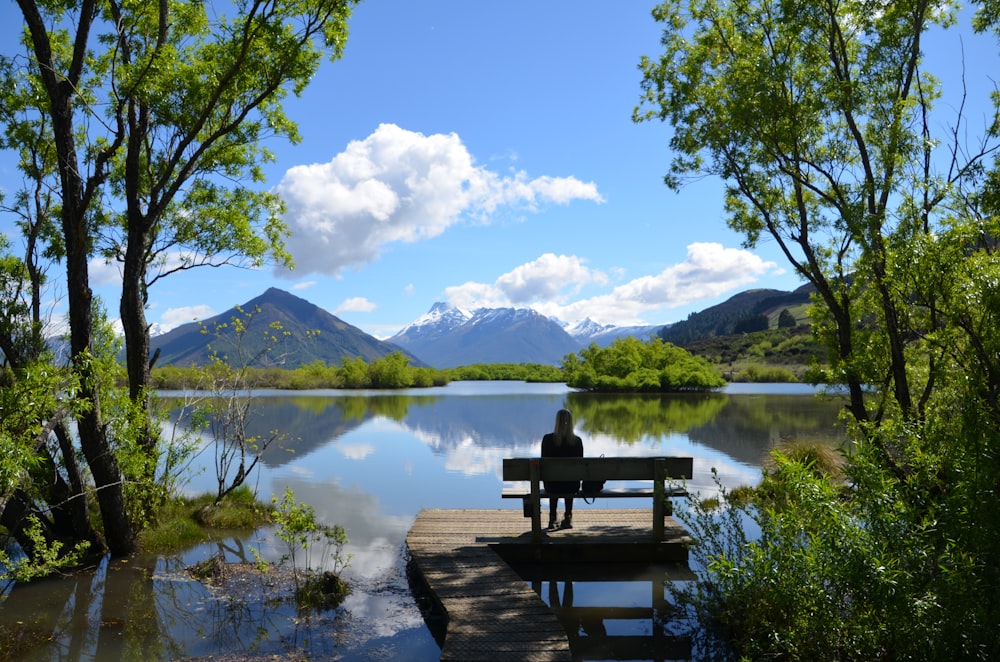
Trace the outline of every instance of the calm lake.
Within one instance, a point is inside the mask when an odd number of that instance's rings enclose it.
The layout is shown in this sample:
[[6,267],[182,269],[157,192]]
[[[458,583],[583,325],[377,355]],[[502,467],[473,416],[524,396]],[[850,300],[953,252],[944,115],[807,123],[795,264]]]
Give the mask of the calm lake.
[[[813,388],[800,385],[732,385],[721,393],[650,396],[575,393],[564,385],[509,382],[456,382],[445,387],[398,392],[368,391],[258,392],[251,433],[264,435],[280,429],[286,440],[268,449],[263,467],[250,481],[264,500],[292,488],[297,499],[313,506],[320,523],[344,525],[351,543],[344,550],[353,556],[344,574],[353,591],[338,609],[316,614],[298,614],[282,601],[229,600],[189,577],[183,568],[222,551],[229,560],[279,559],[286,549],[265,530],[252,535],[231,535],[173,556],[112,562],[93,573],[15,588],[0,608],[0,660],[99,660],[250,659],[289,655],[288,659],[385,660],[437,660],[440,651],[409,587],[404,538],[417,513],[424,508],[520,508],[520,501],[500,499],[502,458],[538,455],[541,435],[552,430],[556,410],[570,408],[588,456],[680,455],[694,457],[694,478],[687,487],[706,496],[714,494],[713,467],[726,487],[758,483],[761,463],[772,446],[783,438],[819,439],[838,444],[843,438],[838,421],[841,399],[815,396]],[[574,583],[574,604],[608,607],[651,606],[650,581]],[[209,442],[187,476],[186,492],[215,492],[216,484]],[[606,633],[649,638],[657,625],[649,621],[606,622]],[[549,582],[534,580],[544,600],[550,600]]]

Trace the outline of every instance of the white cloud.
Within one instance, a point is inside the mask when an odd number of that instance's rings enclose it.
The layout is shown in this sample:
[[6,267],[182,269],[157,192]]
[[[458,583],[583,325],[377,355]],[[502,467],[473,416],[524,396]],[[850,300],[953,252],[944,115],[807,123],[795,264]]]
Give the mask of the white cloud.
[[587,268],[581,258],[575,256],[555,255],[547,252],[534,261],[520,266],[498,278],[495,284],[507,297],[514,304],[526,303],[537,299],[548,300],[558,297],[568,287],[571,294],[577,294],[585,284],[593,282],[600,284],[607,284],[606,274]]
[[355,297],[344,300],[334,311],[337,315],[344,312],[370,312],[376,309],[376,304],[363,297]]
[[536,306],[541,312],[572,322],[588,317],[599,322],[623,325],[642,324],[643,315],[653,311],[672,308],[715,297],[753,282],[766,273],[779,270],[776,263],[764,260],[749,251],[723,247],[720,243],[690,243],[687,258],[684,262],[669,267],[656,275],[640,277],[615,288],[611,293],[579,301],[563,307],[553,306]]
[[98,286],[113,286],[120,287],[122,283],[122,274],[119,262],[108,262],[102,258],[90,259],[88,266],[88,275],[91,285]]
[[337,448],[344,457],[351,460],[362,460],[376,451],[373,445],[360,443],[358,444],[345,444],[337,445]]
[[159,325],[161,332],[166,332],[181,325],[198,320],[208,319],[216,314],[209,305],[196,305],[185,307],[166,309],[161,315]]
[[315,280],[311,280],[295,284],[292,287],[293,290],[298,291],[305,290],[313,287],[319,283]]
[[727,248],[717,243],[693,243],[688,246],[686,261],[665,269],[657,275],[640,277],[616,287],[610,292],[567,303],[567,293],[576,295],[585,284],[605,285],[609,281],[604,273],[587,268],[580,257],[546,254],[499,277],[494,284],[469,282],[446,289],[445,294],[449,304],[471,310],[482,307],[503,307],[530,302],[530,306],[542,314],[573,323],[588,317],[600,323],[623,325],[646,324],[649,313],[680,306],[715,297],[755,281],[764,274],[781,271],[777,265],[746,250]]
[[512,305],[509,300],[496,286],[469,281],[461,285],[445,288],[445,299],[450,305],[467,310],[472,310],[483,307],[487,308],[508,307]]
[[487,221],[501,207],[525,207],[532,210],[544,203],[566,204],[577,199],[603,202],[595,184],[583,182],[572,177],[542,177],[530,180],[523,171],[504,177],[477,164],[457,134],[423,134],[402,129],[394,124],[382,124],[366,139],[352,142],[328,163],[296,166],[288,170],[276,189],[288,205],[285,219],[293,233],[286,243],[297,264],[296,273],[323,273],[334,276],[347,267],[359,267],[377,259],[385,245],[395,242],[414,242],[440,235],[451,226],[469,218]]
[[444,297],[452,305],[470,310],[483,307],[506,307],[522,305],[538,301],[563,301],[569,296],[577,294],[587,283],[607,284],[607,276],[601,272],[590,269],[584,265],[585,260],[575,256],[557,255],[546,253],[535,260],[519,266],[497,278],[494,284],[470,282],[446,288]]

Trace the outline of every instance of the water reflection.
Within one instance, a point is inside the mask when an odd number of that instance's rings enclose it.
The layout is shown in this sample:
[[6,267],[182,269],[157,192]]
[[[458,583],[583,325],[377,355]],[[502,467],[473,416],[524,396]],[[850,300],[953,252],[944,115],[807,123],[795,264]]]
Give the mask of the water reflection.
[[520,385],[520,389],[462,386],[392,394],[373,392],[358,395],[326,392],[290,397],[279,393],[260,399],[247,433],[264,437],[277,428],[285,434],[285,441],[269,448],[263,459],[271,473],[304,471],[319,479],[323,467],[336,461],[329,453],[332,443],[340,460],[382,463],[377,457],[395,434],[419,443],[443,460],[444,470],[469,476],[488,475],[499,480],[503,457],[537,454],[540,436],[551,427],[553,412],[564,406],[573,412],[588,455],[626,455],[681,454],[695,457],[696,488],[712,491],[712,484],[704,479],[713,466],[736,481],[756,482],[758,468],[772,446],[782,438],[843,439],[836,421],[842,402],[836,398],[819,399],[807,394],[774,394],[762,392],[655,395],[590,394],[571,391],[560,385]]
[[671,625],[676,610],[668,600],[664,581],[690,581],[694,576],[683,566],[674,565],[616,564],[577,564],[558,565],[517,564],[513,566],[551,608],[566,629],[574,659],[651,660],[687,660],[693,655],[690,637],[673,632]]
[[[455,383],[447,387],[398,393],[356,392],[261,393],[247,433],[265,436],[277,428],[286,440],[269,448],[254,484],[263,499],[292,488],[297,499],[312,505],[320,522],[345,526],[353,559],[345,574],[354,591],[336,612],[305,620],[278,604],[226,601],[182,572],[186,565],[220,552],[233,561],[247,556],[251,545],[267,560],[278,560],[285,551],[266,530],[251,538],[234,536],[175,556],[110,564],[95,573],[16,589],[0,609],[0,626],[9,634],[0,645],[0,658],[14,648],[17,660],[170,659],[226,654],[248,657],[302,649],[311,657],[345,659],[437,659],[439,651],[411,595],[406,578],[405,535],[419,511],[425,508],[518,508],[521,504],[500,500],[503,457],[538,455],[541,435],[551,429],[555,410],[572,409],[588,455],[688,455],[694,458],[694,476],[688,489],[711,493],[713,466],[728,486],[759,481],[759,464],[776,441],[785,437],[810,437],[836,443],[843,437],[836,424],[840,401],[764,392],[660,396],[609,396],[573,392],[562,385],[510,383]],[[669,605],[661,604],[653,580],[597,580],[593,570],[575,569],[583,576],[526,575],[547,602],[558,596],[559,608],[582,646],[594,647],[609,659],[640,651],[650,660],[679,643],[669,637]],[[203,454],[204,467],[191,468],[186,489],[193,493],[216,489],[211,460]],[[171,393],[163,401],[176,406],[182,394]],[[611,618],[607,615],[641,614],[642,618]]]

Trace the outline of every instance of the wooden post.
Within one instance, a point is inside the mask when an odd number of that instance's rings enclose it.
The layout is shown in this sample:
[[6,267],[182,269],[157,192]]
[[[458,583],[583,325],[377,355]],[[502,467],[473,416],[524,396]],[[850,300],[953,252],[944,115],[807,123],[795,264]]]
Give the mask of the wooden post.
[[529,466],[531,486],[532,512],[532,541],[535,543],[540,543],[542,539],[541,518],[540,477],[539,459],[532,459]]
[[662,542],[664,537],[664,519],[665,515],[664,511],[666,468],[666,464],[664,458],[655,458],[654,463],[653,477],[654,485],[653,510],[653,538],[655,542]]

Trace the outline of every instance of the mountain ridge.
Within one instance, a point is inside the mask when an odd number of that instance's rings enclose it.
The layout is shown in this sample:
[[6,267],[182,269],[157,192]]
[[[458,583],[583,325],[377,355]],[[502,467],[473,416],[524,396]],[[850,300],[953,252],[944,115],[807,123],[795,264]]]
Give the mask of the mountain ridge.
[[[813,289],[804,285],[794,291],[759,289],[743,291],[716,305],[690,315],[686,320],[668,325],[623,326],[602,325],[588,318],[571,325],[528,308],[482,308],[470,311],[439,302],[387,340],[379,340],[304,299],[274,287],[238,306],[201,322],[192,322],[151,338],[151,351],[160,350],[158,365],[206,365],[211,343],[220,353],[236,344],[231,332],[232,318],[251,314],[255,320],[259,317],[262,327],[277,321],[296,340],[281,351],[272,363],[291,368],[319,360],[329,365],[339,365],[344,358],[362,357],[367,363],[393,352],[402,352],[414,366],[444,369],[480,363],[533,363],[558,366],[567,354],[574,354],[594,343],[604,347],[621,337],[632,336],[644,341],[656,336],[682,346],[695,340],[730,333],[737,322],[751,316],[767,316],[773,323],[781,309],[791,309],[802,320]],[[242,338],[244,343],[263,335],[255,327]],[[262,343],[243,347],[252,356],[263,348]]]
[[[212,347],[221,355],[237,351],[248,357],[269,356],[265,364],[293,368],[319,360],[328,364],[339,365],[342,359],[360,357],[368,363],[394,352],[403,352],[414,366],[423,367],[427,364],[401,347],[379,340],[304,299],[272,286],[256,297],[223,313],[201,321],[188,323],[150,339],[151,353],[159,352],[158,365],[207,365]],[[288,345],[264,354],[266,335],[276,335],[280,344],[287,331]],[[239,341],[233,329],[233,319],[245,319],[251,317],[246,334]],[[281,325],[282,334],[267,334],[263,333],[273,322]]]

